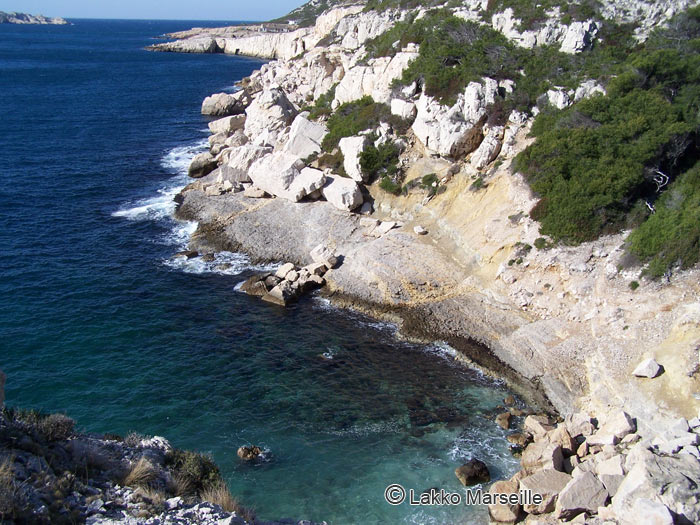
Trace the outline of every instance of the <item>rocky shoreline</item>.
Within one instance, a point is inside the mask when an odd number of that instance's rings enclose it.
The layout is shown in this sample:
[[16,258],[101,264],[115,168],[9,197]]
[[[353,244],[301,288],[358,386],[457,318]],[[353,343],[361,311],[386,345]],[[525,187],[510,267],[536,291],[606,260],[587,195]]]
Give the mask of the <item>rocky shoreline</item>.
[[[210,152],[194,160],[191,175],[198,178],[178,195],[176,217],[199,223],[189,247],[203,254],[223,250],[244,252],[257,261],[284,261],[303,268],[313,263],[311,252],[320,245],[343,260],[325,273],[323,294],[339,306],[355,308],[397,322],[404,335],[449,342],[463,358],[504,379],[533,405],[568,418],[555,429],[548,419],[530,421],[532,443],[525,448],[523,471],[507,488],[545,469],[563,496],[536,512],[526,509],[528,523],[576,519],[591,523],[640,523],[628,517],[631,501],[641,500],[665,522],[694,522],[699,502],[684,491],[665,497],[660,485],[650,484],[643,493],[617,494],[625,479],[648,479],[660,464],[660,478],[671,480],[678,469],[697,482],[697,442],[693,426],[698,415],[700,320],[698,269],[678,272],[665,283],[641,278],[641,268],[625,260],[625,232],[573,247],[548,245],[527,213],[537,201],[520,174],[511,172],[512,158],[531,143],[532,116],[514,110],[502,125],[491,125],[489,111],[512,86],[486,77],[470,83],[452,108],[443,106],[416,85],[397,87],[395,82],[419,51],[411,43],[390,57],[365,58],[366,43],[409,15],[404,10],[366,11],[357,5],[327,10],[313,27],[272,34],[247,28],[245,37],[220,30],[191,31],[155,50],[244,54],[277,59],[241,82],[237,94],[216,94],[204,101],[201,113],[218,118],[211,123]],[[329,112],[367,97],[389,108],[393,117],[341,139],[332,153],[322,152],[329,122],[311,116],[309,103],[327,98]],[[578,53],[597,37],[594,24],[547,25],[549,31],[532,35],[517,30],[508,11],[492,17],[493,27],[520,46],[559,45],[562,52]],[[361,161],[363,152],[391,143],[400,151],[398,162],[410,183],[397,196],[366,176]],[[544,103],[561,108],[605,90],[590,80],[569,91],[557,88],[543,94]],[[665,15],[640,2],[623,9],[627,17],[642,16],[638,38],[683,6],[675,5]],[[454,15],[469,20],[481,20],[481,8],[476,3]],[[573,497],[595,486],[599,499],[583,504]],[[630,430],[608,433],[612,421],[629,421]],[[559,458],[529,464],[530,457],[544,451]],[[614,472],[596,466],[613,459],[623,465]],[[411,124],[407,132],[399,132],[394,116]],[[542,443],[565,439],[556,453]],[[585,433],[571,424],[587,420]]]
[[75,421],[62,414],[47,414],[4,407],[4,374],[0,372],[0,522],[11,524],[31,523],[40,524],[85,523],[92,525],[132,524],[273,525],[314,525],[308,521],[289,520],[271,521],[256,520],[253,511],[244,507],[232,497],[216,466],[208,456],[173,448],[165,438],[130,434],[126,436],[86,434],[75,431]]

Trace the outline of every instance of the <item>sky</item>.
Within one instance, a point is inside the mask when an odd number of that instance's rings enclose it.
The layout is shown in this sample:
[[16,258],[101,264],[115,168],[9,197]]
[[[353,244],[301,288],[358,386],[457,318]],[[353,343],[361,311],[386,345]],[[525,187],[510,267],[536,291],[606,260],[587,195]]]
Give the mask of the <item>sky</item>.
[[262,21],[276,18],[283,15],[305,3],[307,0],[207,0],[203,1],[183,0],[14,0],[0,0],[0,11],[10,12],[14,11],[32,14],[40,14],[53,17],[60,16],[66,18],[109,18],[154,19],[207,20],[251,20]]

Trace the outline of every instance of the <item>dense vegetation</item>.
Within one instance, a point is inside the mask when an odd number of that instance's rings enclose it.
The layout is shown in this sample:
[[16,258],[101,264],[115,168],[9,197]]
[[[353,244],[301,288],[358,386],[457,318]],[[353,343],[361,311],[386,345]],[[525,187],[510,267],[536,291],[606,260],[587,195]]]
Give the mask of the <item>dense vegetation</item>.
[[561,23],[568,24],[574,21],[581,21],[597,17],[599,1],[595,0],[584,0],[577,2],[569,2],[561,0],[541,0],[537,2],[533,2],[526,0],[489,0],[487,9],[486,18],[490,19],[492,14],[502,12],[507,8],[513,9],[514,17],[520,20],[519,28],[521,31],[535,29],[542,25],[548,18],[547,13],[558,7],[560,11]]
[[432,11],[418,21],[411,17],[397,24],[390,30],[367,43],[368,57],[391,56],[409,43],[421,44],[419,57],[404,72],[401,83],[405,85],[415,81],[424,82],[426,93],[450,105],[471,81],[478,81],[485,76],[500,80],[511,80],[515,82],[515,91],[506,97],[504,112],[513,107],[527,112],[535,104],[539,96],[554,86],[574,88],[587,78],[606,79],[625,61],[634,48],[634,41],[630,39],[631,27],[606,23],[599,36],[600,43],[589,51],[577,54],[566,54],[553,47],[538,47],[532,50],[520,48],[509,41],[499,32],[489,27],[455,17],[446,9]]
[[322,147],[324,151],[330,152],[337,147],[339,142],[342,138],[356,135],[362,131],[375,129],[383,122],[390,124],[398,134],[405,133],[409,124],[392,114],[390,109],[386,104],[376,103],[371,97],[367,96],[355,101],[342,104],[328,120],[327,124],[329,132],[323,140]]
[[619,75],[608,83],[608,95],[583,101],[563,111],[545,111],[538,117],[532,131],[538,140],[517,157],[514,167],[526,174],[532,187],[542,198],[530,214],[541,223],[541,232],[569,244],[592,239],[604,233],[642,224],[630,237],[629,250],[650,262],[647,272],[657,277],[677,264],[687,267],[697,262],[700,252],[699,232],[700,180],[697,167],[693,167],[698,153],[698,132],[700,124],[700,9],[695,8],[673,20],[668,29],[656,30],[644,47],[631,54],[619,68]]

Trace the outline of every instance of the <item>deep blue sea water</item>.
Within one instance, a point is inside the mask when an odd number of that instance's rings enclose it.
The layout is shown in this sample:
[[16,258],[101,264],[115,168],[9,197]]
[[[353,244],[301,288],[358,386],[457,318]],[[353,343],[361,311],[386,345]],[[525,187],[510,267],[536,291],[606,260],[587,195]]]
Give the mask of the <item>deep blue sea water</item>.
[[[194,225],[174,222],[172,197],[186,182],[187,161],[206,143],[206,119],[199,114],[200,101],[211,92],[233,89],[233,83],[262,65],[260,61],[238,57],[149,53],[142,49],[158,34],[208,24],[204,22],[74,20],[74,26],[0,26],[0,251],[0,366],[7,374],[7,404],[68,413],[85,431],[164,435],[176,446],[211,453],[242,503],[255,508],[262,519],[289,517],[329,521],[333,524],[374,523],[487,523],[485,509],[391,506],[383,500],[384,487],[393,482],[421,491],[434,487],[460,491],[453,469],[472,456],[486,460],[495,478],[511,475],[517,466],[498,427],[487,418],[507,393],[501,385],[455,364],[449,346],[412,344],[399,339],[392,327],[311,299],[285,310],[243,295],[234,288],[251,270],[244,255],[224,254],[218,261],[233,264],[226,272],[214,271],[215,264],[173,262],[172,255],[183,247]],[[250,442],[264,446],[268,460],[255,465],[242,464],[236,456],[237,447]]]

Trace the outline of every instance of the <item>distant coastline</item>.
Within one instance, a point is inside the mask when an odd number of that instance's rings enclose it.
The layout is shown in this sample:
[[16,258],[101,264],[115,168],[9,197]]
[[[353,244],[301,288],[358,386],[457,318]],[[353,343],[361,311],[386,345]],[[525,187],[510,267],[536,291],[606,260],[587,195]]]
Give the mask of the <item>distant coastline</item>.
[[0,24],[22,24],[45,25],[67,25],[70,23],[61,17],[56,17],[52,18],[41,15],[35,15],[13,12],[8,13],[0,11]]

